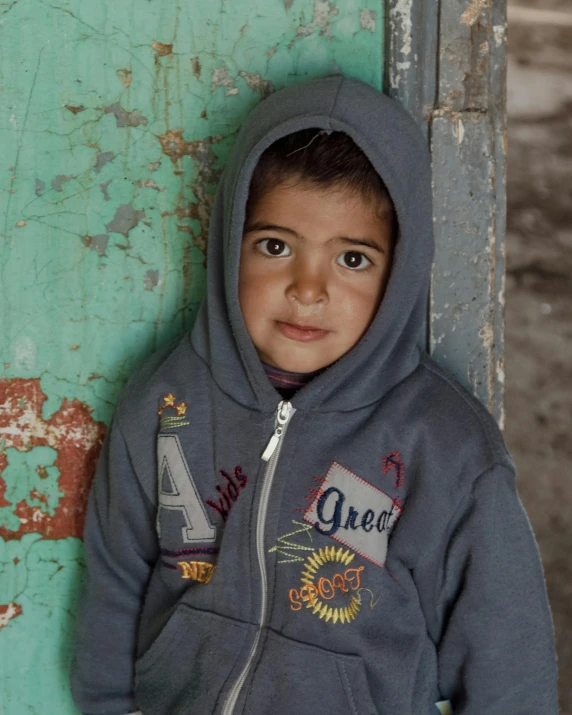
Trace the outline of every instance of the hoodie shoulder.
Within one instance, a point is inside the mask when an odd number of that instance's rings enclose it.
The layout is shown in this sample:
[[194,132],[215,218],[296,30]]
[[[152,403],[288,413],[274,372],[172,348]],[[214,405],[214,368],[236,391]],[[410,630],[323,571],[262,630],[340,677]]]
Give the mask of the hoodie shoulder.
[[183,373],[191,358],[192,349],[190,344],[189,335],[185,333],[145,358],[136,368],[130,376],[119,397],[116,413],[120,419],[139,413],[150,403],[155,404],[158,395],[173,379],[177,379]]
[[431,401],[431,420],[436,430],[448,435],[449,439],[461,445],[469,443],[475,451],[475,461],[480,463],[478,473],[485,471],[496,464],[501,464],[514,471],[515,467],[511,456],[507,449],[500,427],[494,418],[484,405],[452,376],[444,370],[428,354],[422,354],[420,369],[426,381],[426,388],[436,396]]

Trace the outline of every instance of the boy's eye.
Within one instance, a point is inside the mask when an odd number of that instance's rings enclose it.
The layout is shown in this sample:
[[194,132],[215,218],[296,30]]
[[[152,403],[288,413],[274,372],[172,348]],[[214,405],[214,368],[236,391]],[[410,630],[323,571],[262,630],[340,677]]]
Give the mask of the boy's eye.
[[276,257],[290,256],[290,250],[283,240],[276,239],[263,239],[256,242],[256,245],[264,255]]
[[372,263],[368,257],[364,254],[356,251],[347,251],[338,258],[337,262],[341,265],[348,268],[356,270],[362,270],[368,267]]

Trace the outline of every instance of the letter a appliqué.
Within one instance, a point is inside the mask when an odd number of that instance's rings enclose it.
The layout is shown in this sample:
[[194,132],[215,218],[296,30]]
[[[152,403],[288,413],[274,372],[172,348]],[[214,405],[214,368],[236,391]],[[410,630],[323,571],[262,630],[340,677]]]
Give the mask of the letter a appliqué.
[[[158,494],[157,531],[160,537],[160,521],[161,509],[177,510],[182,513],[185,523],[182,529],[182,538],[184,543],[207,542],[214,542],[216,538],[216,529],[210,522],[183,452],[178,435],[172,434],[159,434],[158,439]],[[172,490],[166,493],[163,488],[165,476]]]

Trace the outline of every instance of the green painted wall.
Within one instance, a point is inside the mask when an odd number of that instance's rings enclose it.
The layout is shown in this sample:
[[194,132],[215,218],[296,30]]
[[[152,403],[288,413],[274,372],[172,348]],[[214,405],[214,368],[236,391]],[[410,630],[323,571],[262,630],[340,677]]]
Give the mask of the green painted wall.
[[89,479],[119,391],[134,365],[168,339],[190,328],[205,287],[204,254],[210,208],[221,170],[242,120],[265,95],[287,85],[339,69],[381,88],[383,72],[383,3],[379,0],[221,0],[217,2],[156,0],[5,0],[0,2],[0,331],[0,687],[0,714],[73,714],[67,671],[70,662],[75,606],[83,571],[81,533]]

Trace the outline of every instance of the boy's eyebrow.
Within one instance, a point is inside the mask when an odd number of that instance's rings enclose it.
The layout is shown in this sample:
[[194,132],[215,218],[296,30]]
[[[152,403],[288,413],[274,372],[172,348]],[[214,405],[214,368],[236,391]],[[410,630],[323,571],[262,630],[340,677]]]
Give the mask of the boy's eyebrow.
[[[292,229],[278,225],[270,224],[259,221],[246,226],[244,233],[268,230],[279,231],[285,232],[290,234],[301,240],[305,240],[305,238]],[[341,241],[348,244],[358,246],[367,246],[381,253],[385,253],[384,249],[374,239],[366,238],[353,238],[342,236],[336,236],[328,240],[328,243],[335,241]]]

